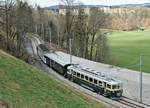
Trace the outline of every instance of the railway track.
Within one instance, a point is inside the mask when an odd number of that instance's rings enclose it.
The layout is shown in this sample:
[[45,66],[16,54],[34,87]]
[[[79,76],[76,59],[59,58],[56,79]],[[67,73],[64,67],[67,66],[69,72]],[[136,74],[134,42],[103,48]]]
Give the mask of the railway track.
[[[133,99],[123,96],[123,98],[136,102],[138,101],[136,101]],[[142,103],[141,104],[148,107],[149,108],[150,108],[150,104]],[[140,102],[138,102],[138,103],[139,103]]]
[[133,108],[145,108],[145,107],[132,103],[128,101],[121,100],[117,101],[120,102],[120,103],[130,107]]
[[144,104],[145,103],[140,103],[126,97],[122,97],[122,99],[118,101],[118,102],[127,106],[131,108],[150,108],[150,105]]

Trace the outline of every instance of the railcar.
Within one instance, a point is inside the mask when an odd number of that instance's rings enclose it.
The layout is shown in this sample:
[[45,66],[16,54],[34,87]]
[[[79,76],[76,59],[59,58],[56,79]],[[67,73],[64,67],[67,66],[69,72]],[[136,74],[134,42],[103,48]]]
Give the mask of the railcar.
[[68,78],[77,83],[80,85],[81,85],[100,94],[113,99],[120,99],[121,95],[122,97],[123,90],[122,85],[123,85],[121,81],[101,74],[100,72],[96,72],[96,71],[89,68],[82,67],[79,65],[71,65],[73,66],[69,66],[67,70],[67,74]]
[[67,67],[71,65],[69,61],[67,61],[62,57],[54,53],[47,53],[49,54],[45,54],[44,56],[46,59],[46,64],[51,68],[55,70],[60,74],[66,77],[67,73]]

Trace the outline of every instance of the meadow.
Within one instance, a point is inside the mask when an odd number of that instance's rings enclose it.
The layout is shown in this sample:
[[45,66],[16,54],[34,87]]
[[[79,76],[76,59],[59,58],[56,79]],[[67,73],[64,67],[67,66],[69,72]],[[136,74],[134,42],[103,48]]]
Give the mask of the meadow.
[[150,73],[150,65],[149,67],[150,59],[150,30],[146,30],[144,31],[114,31],[107,36],[109,36],[108,39],[111,51],[110,51],[115,62],[115,65],[118,66],[127,68],[139,71],[140,55],[143,55],[143,71],[147,73]]

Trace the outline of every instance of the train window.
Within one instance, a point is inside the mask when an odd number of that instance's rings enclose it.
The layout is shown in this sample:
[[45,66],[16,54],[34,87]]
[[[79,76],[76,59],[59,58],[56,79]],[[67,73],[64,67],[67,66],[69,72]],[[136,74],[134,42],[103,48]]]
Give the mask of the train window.
[[85,79],[88,80],[88,76],[85,76]]
[[76,75],[76,72],[74,71],[73,70],[73,75],[77,76]]
[[102,85],[102,81],[99,81],[99,85]]
[[77,77],[80,77],[80,73],[77,73]]
[[107,88],[111,89],[111,85],[107,84]]
[[93,82],[93,79],[91,78],[88,79],[90,80],[88,81]]
[[95,78],[94,80],[94,84],[97,84],[97,80]]
[[84,79],[84,75],[82,74],[81,73],[81,78]]

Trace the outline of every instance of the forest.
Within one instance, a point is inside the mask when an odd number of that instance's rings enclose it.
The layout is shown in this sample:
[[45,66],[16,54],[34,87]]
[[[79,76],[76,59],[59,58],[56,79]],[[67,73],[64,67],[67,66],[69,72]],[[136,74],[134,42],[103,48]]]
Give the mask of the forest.
[[[72,47],[72,54],[76,56],[80,57],[99,62],[112,64],[114,60],[111,56],[111,49],[108,43],[108,37],[112,32],[117,30],[124,31],[139,30],[143,30],[149,28],[150,22],[150,8],[129,8],[128,10],[123,8],[121,14],[119,11],[114,13],[105,12],[101,9],[97,7],[90,8],[88,14],[86,13],[84,8],[82,7],[83,3],[78,3],[78,5],[74,5],[74,0],[61,0],[64,4],[63,9],[61,7],[58,9],[41,8],[41,7],[37,5],[33,6],[29,5],[29,3],[25,1],[15,0],[5,0],[0,2],[0,47],[6,51],[19,58],[28,59],[28,56],[25,51],[23,47],[23,43],[26,37],[27,37],[26,33],[38,34],[40,38],[44,40],[47,43],[51,43],[51,45],[60,50],[70,53],[70,44],[72,44],[71,49]],[[60,14],[60,10],[64,10],[64,14]]]

